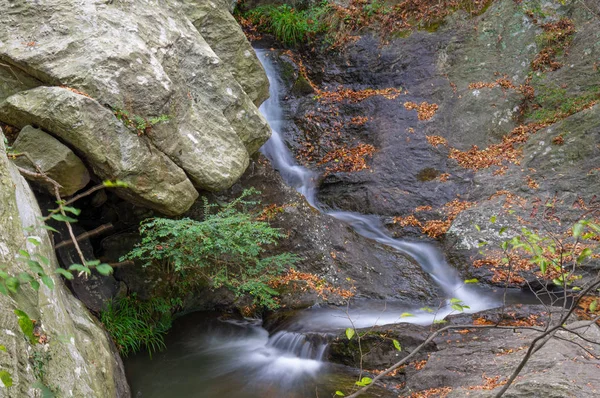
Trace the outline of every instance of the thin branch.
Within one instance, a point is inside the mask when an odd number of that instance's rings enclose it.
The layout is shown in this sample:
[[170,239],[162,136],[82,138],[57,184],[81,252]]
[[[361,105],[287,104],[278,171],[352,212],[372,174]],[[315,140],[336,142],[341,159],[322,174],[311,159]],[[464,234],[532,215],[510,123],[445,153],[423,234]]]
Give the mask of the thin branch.
[[355,398],[366,392],[373,384],[394,370],[406,363],[420,352],[425,347],[440,334],[446,331],[454,329],[511,329],[509,330],[524,329],[542,331],[538,328],[531,327],[511,326],[489,325],[449,325],[431,333],[426,340],[417,347],[403,359],[397,362],[373,378],[372,383],[364,387],[350,395],[346,398]]
[[[557,330],[563,327],[562,325],[565,323],[575,310],[578,304],[583,297],[595,287],[600,284],[600,281],[596,281],[581,292],[572,306],[561,318],[557,325],[548,329],[548,330],[537,337],[533,340],[526,354],[512,374],[509,378],[507,382],[495,396],[495,398],[500,398],[509,388],[520,373],[532,355],[542,347]],[[536,344],[540,343],[539,348],[536,349]]]
[[[89,238],[107,231],[112,229],[113,225],[109,223],[100,226],[90,231],[81,234],[76,237],[77,242]],[[72,240],[66,240],[68,241],[63,241],[55,245],[55,250],[65,247],[74,245]]]

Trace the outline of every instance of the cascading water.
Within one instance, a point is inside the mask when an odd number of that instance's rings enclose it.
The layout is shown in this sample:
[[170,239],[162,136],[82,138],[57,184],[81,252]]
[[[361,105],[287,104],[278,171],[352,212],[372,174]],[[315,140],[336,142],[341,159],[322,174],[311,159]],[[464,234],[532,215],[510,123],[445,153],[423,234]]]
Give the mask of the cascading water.
[[[256,49],[256,52],[267,74],[270,84],[270,98],[261,105],[260,110],[271,126],[272,136],[266,144],[261,148],[261,152],[270,160],[273,166],[287,183],[297,189],[306,199],[311,206],[351,226],[358,234],[395,249],[411,257],[420,264],[423,270],[431,275],[432,279],[436,282],[449,298],[458,298],[469,307],[471,311],[480,311],[499,305],[496,300],[479,294],[476,288],[467,287],[454,269],[447,264],[443,256],[434,246],[423,243],[411,242],[392,238],[386,234],[384,229],[377,217],[350,212],[328,210],[316,199],[315,173],[297,164],[282,138],[281,133],[283,126],[283,116],[280,100],[281,87],[277,71],[269,57],[269,50]],[[414,323],[431,323],[434,316],[422,311],[417,316],[402,320]],[[443,317],[449,313],[450,309],[446,311],[442,310],[435,315],[439,318]],[[377,319],[381,320],[380,313]]]
[[[449,314],[451,310],[448,305],[432,314],[417,308],[407,308],[399,303],[368,300],[354,303],[348,308],[315,308],[299,312],[279,327],[272,335],[257,322],[246,320],[241,321],[223,320],[200,313],[186,315],[177,321],[167,337],[167,350],[156,354],[152,361],[142,352],[126,360],[126,369],[134,397],[146,397],[261,398],[273,397],[300,398],[314,396],[328,396],[340,386],[353,384],[356,376],[346,368],[323,362],[328,336],[350,326],[358,328],[402,322],[428,324]],[[297,189],[314,208],[349,225],[359,234],[410,256],[429,274],[448,298],[458,298],[474,312],[496,306],[500,301],[487,291],[481,293],[474,286],[465,286],[457,272],[447,264],[442,254],[432,245],[396,239],[389,237],[377,217],[327,209],[316,198],[315,173],[297,164],[284,142],[280,133],[284,125],[283,113],[280,104],[281,86],[274,66],[265,50],[256,50],[270,80],[270,98],[260,108],[272,129],[272,138],[260,149],[287,183]],[[413,313],[413,317],[401,317],[404,312]]]

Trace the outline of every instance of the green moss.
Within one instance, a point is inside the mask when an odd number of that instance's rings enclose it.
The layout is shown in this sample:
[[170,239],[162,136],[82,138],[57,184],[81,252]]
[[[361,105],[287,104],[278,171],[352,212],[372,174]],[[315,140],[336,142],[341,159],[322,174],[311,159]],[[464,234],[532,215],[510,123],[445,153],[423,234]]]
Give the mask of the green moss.
[[541,85],[536,91],[535,103],[533,108],[525,115],[528,120],[541,123],[552,123],[558,120],[578,112],[586,108],[595,101],[600,101],[600,87],[596,86],[585,92],[576,96],[568,96],[567,90],[559,87]]

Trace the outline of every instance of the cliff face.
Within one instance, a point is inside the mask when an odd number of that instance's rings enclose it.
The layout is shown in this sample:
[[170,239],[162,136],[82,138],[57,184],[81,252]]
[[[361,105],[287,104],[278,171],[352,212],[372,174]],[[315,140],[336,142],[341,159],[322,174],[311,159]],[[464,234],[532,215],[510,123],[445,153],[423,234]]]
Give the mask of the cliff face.
[[2,0],[0,6],[3,12],[0,18],[0,102],[0,121],[21,128],[28,124],[36,125],[67,143],[101,179],[123,179],[130,184],[131,190],[120,192],[129,200],[170,215],[184,213],[198,196],[194,187],[209,190],[220,190],[231,186],[245,171],[250,157],[269,137],[270,129],[256,108],[266,97],[268,81],[250,46],[224,4],[218,6],[209,1],[44,1],[42,5]]
[[[38,219],[41,214],[34,195],[27,183],[7,157],[3,143],[4,136],[0,133],[0,232],[0,263],[3,271],[11,275],[17,275],[30,269],[19,250],[26,250],[32,258],[47,257],[49,264],[39,261],[45,273],[53,279],[55,288],[51,289],[42,283],[38,291],[23,285],[16,294],[10,296],[0,295],[0,318],[1,340],[6,349],[0,356],[0,368],[9,373],[12,379],[12,387],[0,389],[0,396],[13,397],[35,396],[34,386],[40,382],[53,391],[60,391],[63,396],[90,397],[116,397],[129,396],[129,388],[126,381],[121,360],[109,339],[99,324],[79,301],[72,296],[55,274],[57,263],[47,231],[41,228]],[[46,342],[31,344],[20,329],[14,309],[23,311],[36,322],[36,329],[41,336],[47,336]],[[27,241],[28,237],[39,237],[41,243],[37,246]]]

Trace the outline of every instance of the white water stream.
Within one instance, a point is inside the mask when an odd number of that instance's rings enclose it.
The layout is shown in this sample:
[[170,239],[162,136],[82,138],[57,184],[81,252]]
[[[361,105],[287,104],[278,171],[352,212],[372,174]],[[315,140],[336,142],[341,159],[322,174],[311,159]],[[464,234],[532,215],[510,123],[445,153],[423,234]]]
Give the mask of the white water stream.
[[[326,349],[326,333],[337,333],[352,325],[358,328],[404,322],[426,325],[451,313],[449,298],[457,298],[470,307],[469,312],[479,311],[498,306],[502,298],[493,295],[491,291],[464,284],[456,270],[449,266],[441,252],[432,245],[391,238],[376,216],[326,209],[316,198],[315,173],[297,164],[282,138],[281,132],[285,125],[281,104],[282,85],[268,50],[256,50],[270,80],[270,98],[259,108],[272,127],[272,138],[260,149],[287,183],[297,189],[314,208],[347,224],[362,236],[390,247],[413,258],[432,278],[440,287],[448,301],[433,313],[415,308],[408,308],[399,303],[368,300],[354,303],[348,308],[315,308],[301,311],[283,324],[271,335],[257,321],[222,321],[201,313],[187,315],[176,322],[167,339],[167,350],[156,354],[152,360],[142,353],[128,359],[126,368],[134,397],[153,397],[256,398],[277,397],[298,398],[331,395],[336,389],[353,383],[353,378],[345,368],[328,364],[323,360]],[[409,317],[401,317],[406,311],[414,315]]]
[[[417,261],[423,270],[428,273],[444,292],[448,298],[457,298],[469,307],[468,311],[475,312],[499,306],[499,301],[481,293],[477,288],[465,285],[457,271],[448,265],[442,253],[434,246],[424,243],[407,241],[390,237],[376,216],[364,215],[358,213],[326,209],[316,198],[315,173],[297,164],[282,138],[281,132],[285,125],[283,115],[280,96],[282,91],[279,75],[271,59],[269,50],[257,49],[256,52],[267,74],[270,84],[270,98],[263,103],[260,110],[271,126],[272,136],[260,150],[268,158],[287,184],[296,188],[306,199],[309,204],[320,211],[348,224],[359,234],[403,253]],[[434,319],[442,319],[452,311],[448,304],[434,314],[424,311],[409,311],[415,316],[401,319],[404,322],[427,324],[432,323]],[[386,314],[386,312],[373,311],[373,316],[369,317],[366,312],[362,311],[358,327],[372,326],[377,322],[381,324],[398,322],[398,314]],[[350,321],[340,322],[339,314],[335,314],[330,321],[340,325],[346,325]],[[322,318],[328,318],[323,313]],[[325,325],[331,325],[328,320]]]

